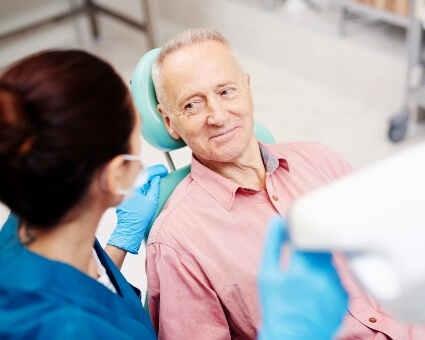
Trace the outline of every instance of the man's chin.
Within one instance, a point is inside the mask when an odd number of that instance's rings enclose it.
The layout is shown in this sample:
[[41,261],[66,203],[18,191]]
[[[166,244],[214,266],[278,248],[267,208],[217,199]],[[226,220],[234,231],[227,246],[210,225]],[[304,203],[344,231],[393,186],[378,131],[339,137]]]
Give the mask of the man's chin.
[[242,153],[242,151],[238,148],[228,148],[222,147],[221,149],[217,150],[213,153],[212,152],[211,161],[218,163],[233,163],[237,162],[238,159]]

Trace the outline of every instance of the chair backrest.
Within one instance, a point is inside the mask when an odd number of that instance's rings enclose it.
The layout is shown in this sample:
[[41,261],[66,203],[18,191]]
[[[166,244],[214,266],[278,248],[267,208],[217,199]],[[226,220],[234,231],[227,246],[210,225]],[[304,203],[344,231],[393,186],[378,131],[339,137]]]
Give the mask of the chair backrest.
[[[137,109],[142,117],[142,134],[144,138],[149,144],[158,149],[163,151],[172,171],[165,177],[161,180],[160,189],[160,198],[158,207],[146,234],[146,238],[153,222],[160,212],[174,189],[177,185],[190,171],[190,164],[181,168],[176,170],[169,154],[170,151],[176,150],[186,146],[185,142],[181,139],[177,140],[170,136],[166,129],[162,118],[157,110],[157,106],[158,102],[152,80],[151,72],[153,64],[159,54],[160,48],[156,48],[146,53],[139,61],[133,74],[131,85],[131,93]],[[254,130],[258,139],[265,143],[274,143],[275,141],[268,129],[263,125],[255,123]]]

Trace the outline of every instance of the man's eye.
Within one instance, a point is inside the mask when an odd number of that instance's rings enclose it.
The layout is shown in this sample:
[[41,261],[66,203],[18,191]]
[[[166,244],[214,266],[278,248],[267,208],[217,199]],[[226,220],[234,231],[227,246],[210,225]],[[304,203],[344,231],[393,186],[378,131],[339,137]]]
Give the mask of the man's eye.
[[232,95],[234,91],[234,89],[232,88],[229,88],[225,89],[220,93],[225,96]]
[[193,108],[194,106],[194,104],[193,103],[189,103],[185,105],[185,109],[187,110],[188,108],[189,110]]
[[190,101],[184,104],[183,108],[186,113],[187,114],[191,114],[191,115],[199,112],[204,107],[205,103],[201,98],[195,98]]

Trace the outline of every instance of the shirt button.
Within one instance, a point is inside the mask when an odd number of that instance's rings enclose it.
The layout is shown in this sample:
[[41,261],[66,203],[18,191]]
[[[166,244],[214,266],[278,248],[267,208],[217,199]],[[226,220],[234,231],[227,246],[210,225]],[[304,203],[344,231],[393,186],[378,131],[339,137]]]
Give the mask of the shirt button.
[[372,318],[369,318],[369,322],[374,323],[378,320],[374,317],[370,317]]
[[272,196],[273,200],[278,201],[278,197],[276,196]]

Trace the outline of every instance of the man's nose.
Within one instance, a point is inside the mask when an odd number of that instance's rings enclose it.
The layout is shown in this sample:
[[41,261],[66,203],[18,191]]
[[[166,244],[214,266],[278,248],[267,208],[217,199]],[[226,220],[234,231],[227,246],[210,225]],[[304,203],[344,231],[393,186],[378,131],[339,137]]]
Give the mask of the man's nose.
[[227,111],[225,103],[219,98],[211,98],[208,102],[208,112],[207,123],[210,125],[215,125],[220,126],[224,124],[228,117],[228,111]]

